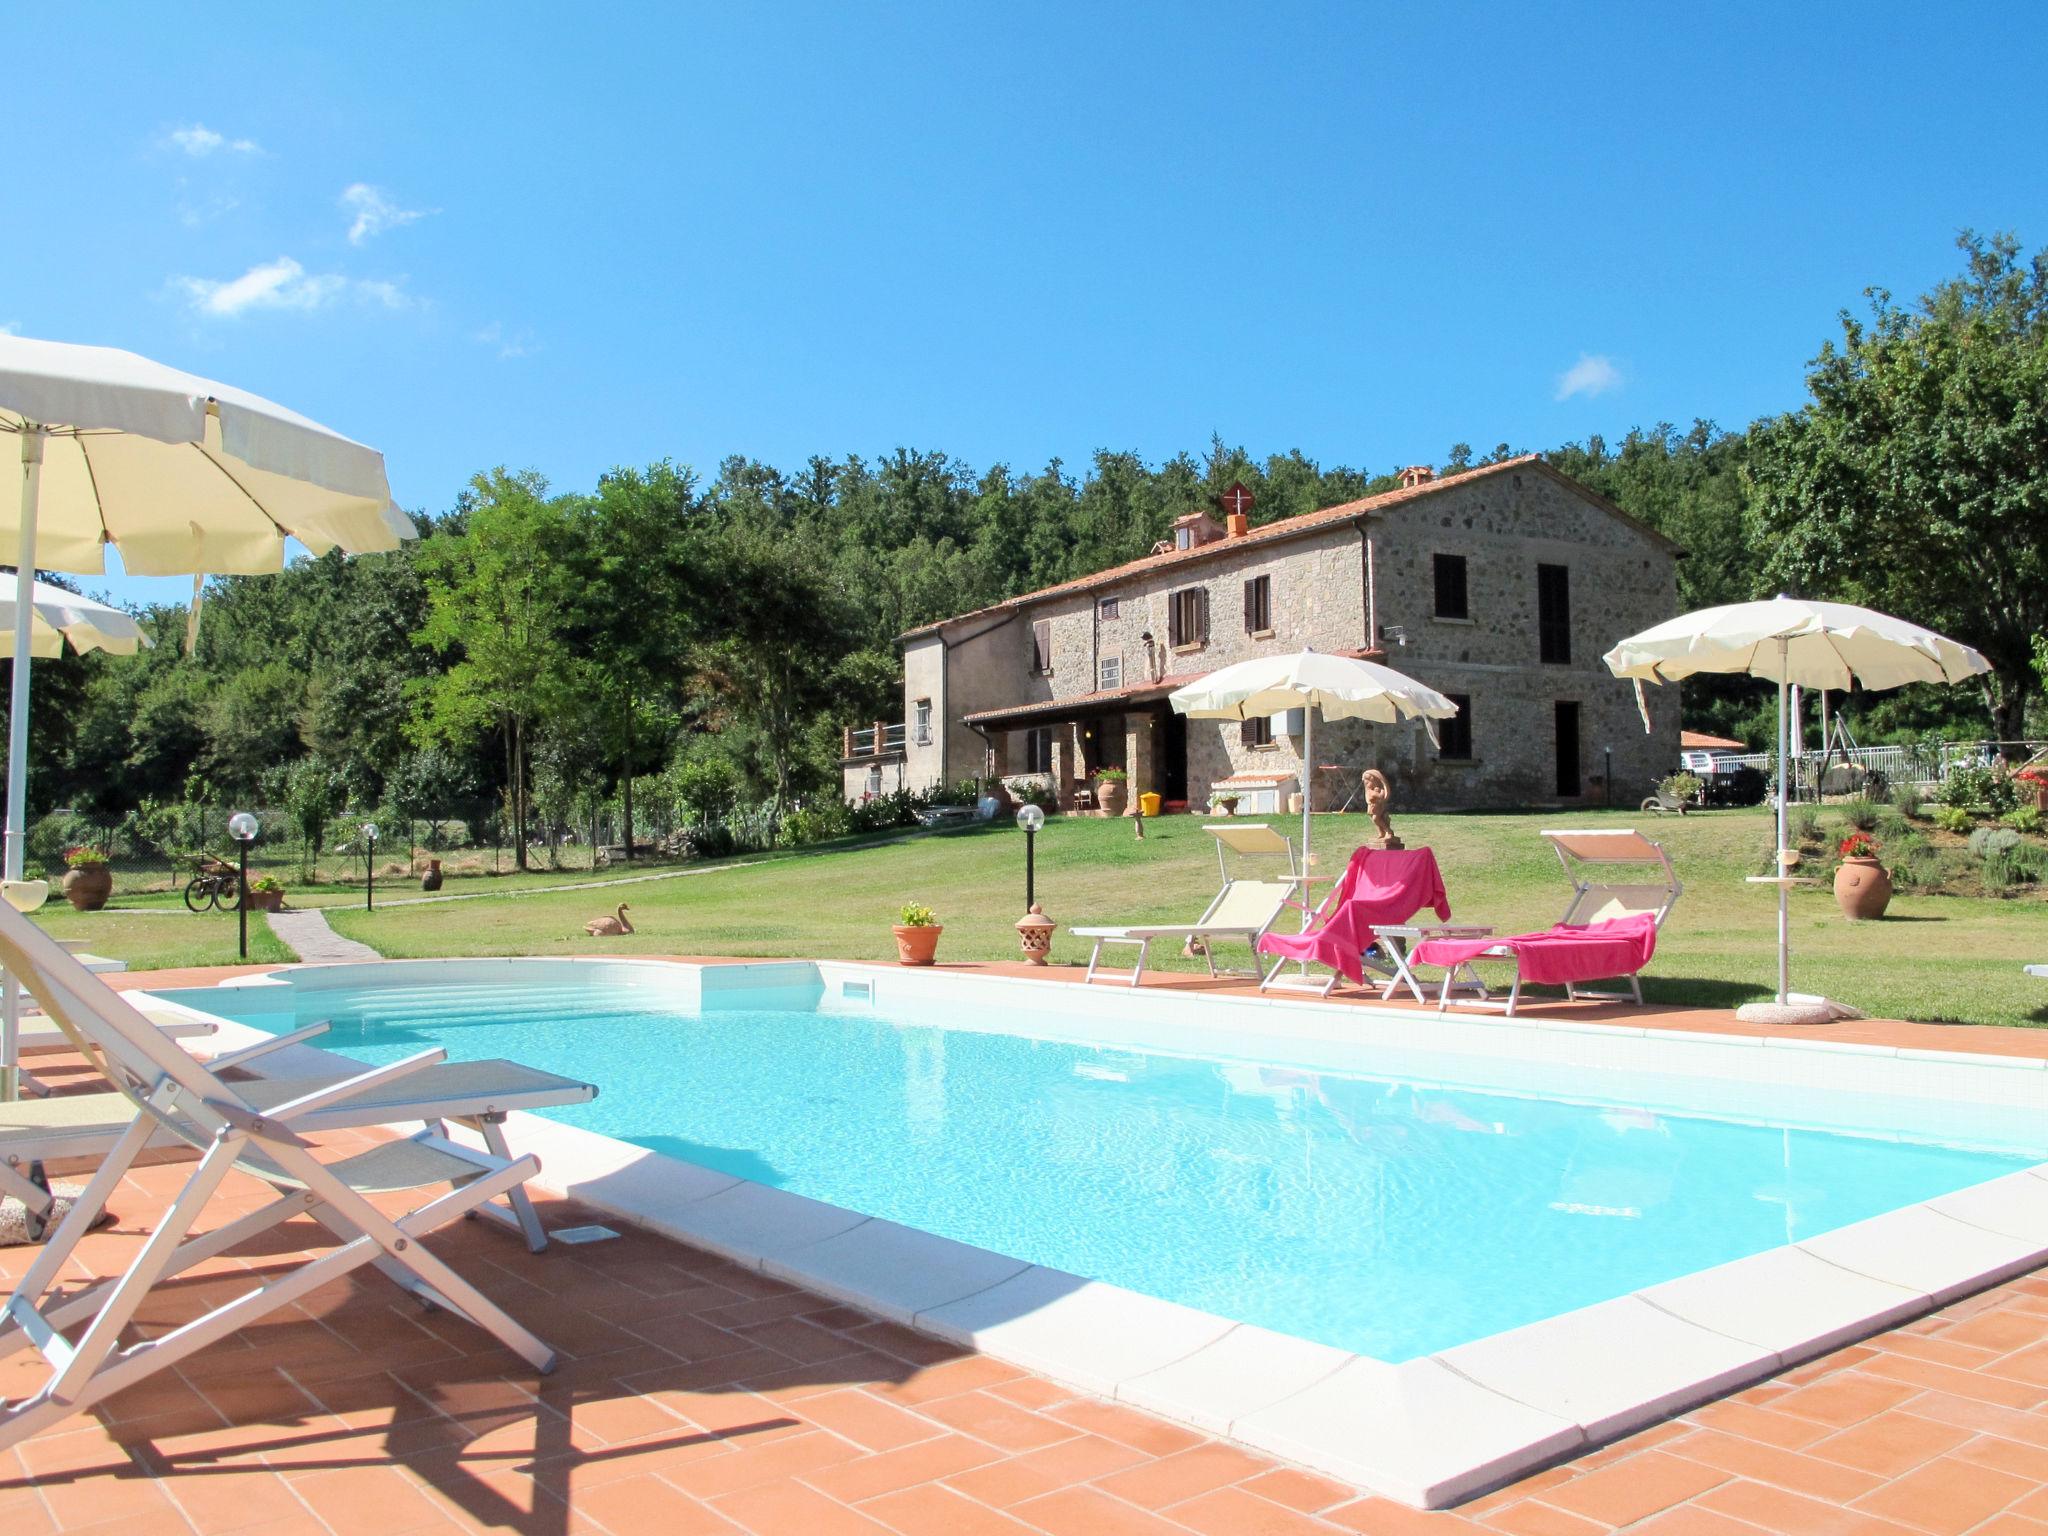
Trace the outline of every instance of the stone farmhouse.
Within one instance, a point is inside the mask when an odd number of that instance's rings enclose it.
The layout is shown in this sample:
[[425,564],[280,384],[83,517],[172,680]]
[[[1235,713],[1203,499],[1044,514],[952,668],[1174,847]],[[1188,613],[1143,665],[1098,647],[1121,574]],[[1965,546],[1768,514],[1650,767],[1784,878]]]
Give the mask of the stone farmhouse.
[[[841,765],[848,798],[990,776],[1047,786],[1064,809],[1090,809],[1102,770],[1125,769],[1130,803],[1149,790],[1170,809],[1208,810],[1218,797],[1236,796],[1240,813],[1284,810],[1303,791],[1319,810],[1343,808],[1368,766],[1389,776],[1396,809],[1632,804],[1679,761],[1678,688],[1649,689],[1647,734],[1632,687],[1611,677],[1599,658],[1616,640],[1675,614],[1677,545],[1532,454],[1441,478],[1421,465],[1403,472],[1398,490],[1253,528],[1243,514],[1188,513],[1150,556],[905,633],[903,718],[846,730]],[[1311,648],[1380,660],[1452,697],[1461,713],[1430,736],[1421,726],[1318,721],[1314,764],[1303,763],[1300,712],[1241,722],[1189,719],[1170,710],[1168,693],[1205,673],[1249,657]]]

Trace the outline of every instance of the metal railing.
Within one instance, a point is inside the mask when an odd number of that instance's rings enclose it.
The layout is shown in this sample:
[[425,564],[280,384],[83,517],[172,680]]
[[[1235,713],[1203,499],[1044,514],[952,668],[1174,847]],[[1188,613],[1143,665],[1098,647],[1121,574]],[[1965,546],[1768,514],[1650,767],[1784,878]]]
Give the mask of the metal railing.
[[868,726],[843,728],[842,756],[846,758],[868,757],[903,752],[906,744],[907,727],[901,723],[876,722]]
[[[1941,783],[1957,765],[1985,765],[2010,752],[2023,759],[2042,750],[2048,743],[2033,741],[2004,742],[1981,740],[1907,745],[1886,745],[1838,749],[1830,755],[1810,747],[1797,756],[1798,783],[1810,784],[1821,771],[1824,757],[1831,772],[1845,763],[1883,774],[1890,783]],[[1720,770],[1749,766],[1768,776],[1772,773],[1772,753],[1731,755],[1714,753],[1714,762]]]

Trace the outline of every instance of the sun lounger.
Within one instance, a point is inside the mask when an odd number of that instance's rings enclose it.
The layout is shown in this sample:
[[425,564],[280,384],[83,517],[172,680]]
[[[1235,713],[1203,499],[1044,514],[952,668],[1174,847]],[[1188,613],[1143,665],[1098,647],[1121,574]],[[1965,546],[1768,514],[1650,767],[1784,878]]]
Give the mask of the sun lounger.
[[[1642,1000],[1639,975],[1654,955],[1657,934],[1683,889],[1662,846],[1632,829],[1543,831],[1571,881],[1574,893],[1559,923],[1544,931],[1492,938],[1431,938],[1414,948],[1412,962],[1444,969],[1438,1011],[1449,1008],[1454,990],[1464,987],[1476,993],[1461,1005],[1515,1013],[1523,983],[1563,985],[1568,1000]],[[1494,1000],[1471,967],[1479,959],[1508,960],[1516,967],[1506,1001]],[[1643,868],[1655,865],[1663,877],[1653,883],[1616,883],[1594,878],[1595,873],[1616,866]],[[1591,990],[1586,982],[1626,978],[1627,992]]]
[[[1207,824],[1202,829],[1214,839],[1222,885],[1200,918],[1191,923],[1108,927],[1077,927],[1070,930],[1075,937],[1094,940],[1086,980],[1092,983],[1099,975],[1138,986],[1147,962],[1150,944],[1156,939],[1177,939],[1193,944],[1201,953],[1212,977],[1217,975],[1212,946],[1219,941],[1240,941],[1253,946],[1285,912],[1301,883],[1291,840],[1261,822]],[[1242,858],[1284,860],[1285,873],[1252,878],[1233,873],[1227,858],[1232,852]],[[1099,972],[1102,949],[1111,944],[1136,947],[1137,959],[1128,974]]]
[[[429,1130],[324,1163],[301,1135],[324,1112],[387,1091],[441,1059],[431,1050],[259,1109],[244,1088],[203,1067],[20,914],[0,905],[0,963],[24,981],[138,1112],[0,1310],[0,1358],[34,1348],[48,1371],[32,1394],[0,1403],[0,1451],[369,1264],[429,1303],[477,1325],[540,1372],[553,1369],[555,1352],[426,1248],[421,1238],[527,1182],[539,1169],[532,1156],[510,1159],[458,1145]],[[75,1291],[77,1247],[138,1155],[159,1129],[167,1129],[201,1154],[188,1179],[119,1277]],[[123,1338],[157,1285],[304,1214],[331,1231],[338,1246],[301,1264],[248,1271],[257,1285],[166,1331]],[[240,1170],[269,1186],[276,1198],[244,1214],[222,1211],[217,1226],[193,1236],[229,1173]],[[453,1186],[392,1218],[368,1195],[424,1192]],[[389,1118],[412,1120],[419,1111],[410,1108]]]
[[2048,978],[2048,965],[2028,965],[2022,968],[2026,974],[2039,978]]
[[[1260,989],[1304,990],[1326,997],[1341,978],[1362,986],[1368,967],[1389,974],[1386,996],[1403,980],[1422,997],[1400,946],[1379,936],[1376,925],[1405,924],[1424,908],[1433,908],[1441,921],[1450,919],[1450,904],[1435,856],[1429,848],[1392,850],[1361,847],[1354,851],[1343,875],[1315,911],[1307,928],[1298,933],[1268,932],[1257,941],[1256,950],[1276,960],[1261,979]],[[1310,964],[1328,969],[1327,977],[1311,977],[1306,970]],[[1296,976],[1283,977],[1281,973],[1291,963],[1301,968]]]

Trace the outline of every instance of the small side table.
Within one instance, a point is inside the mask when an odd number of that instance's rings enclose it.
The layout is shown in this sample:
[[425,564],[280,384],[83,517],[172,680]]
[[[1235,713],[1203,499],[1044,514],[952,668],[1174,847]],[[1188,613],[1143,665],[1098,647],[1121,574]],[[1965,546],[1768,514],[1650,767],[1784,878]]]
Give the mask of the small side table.
[[[1417,945],[1431,939],[1472,939],[1493,937],[1496,929],[1489,925],[1449,924],[1373,925],[1379,943],[1375,947],[1388,959],[1388,966],[1374,966],[1389,973],[1380,993],[1381,1000],[1389,1000],[1404,983],[1418,1003],[1428,1005],[1429,999],[1410,966],[1410,956]],[[1468,962],[1449,968],[1443,989],[1445,996],[1458,992],[1468,992],[1483,1000],[1491,994]]]

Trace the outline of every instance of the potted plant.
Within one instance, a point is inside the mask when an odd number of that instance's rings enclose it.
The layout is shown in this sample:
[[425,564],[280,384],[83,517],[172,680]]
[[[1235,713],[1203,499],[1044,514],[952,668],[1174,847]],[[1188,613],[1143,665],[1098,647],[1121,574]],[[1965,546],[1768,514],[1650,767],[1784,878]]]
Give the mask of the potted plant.
[[2015,787],[2024,795],[2031,794],[2037,809],[2044,815],[2048,815],[2048,766],[2029,764],[2018,771],[2014,776]]
[[113,892],[113,877],[107,855],[103,850],[88,846],[76,846],[66,850],[65,858],[68,869],[61,886],[64,896],[77,911],[95,911],[104,907]]
[[1128,772],[1121,768],[1112,767],[1103,769],[1097,776],[1097,797],[1100,808],[1110,816],[1120,815],[1123,809],[1128,779]]
[[277,912],[283,909],[285,886],[274,876],[263,876],[250,883],[248,904],[251,909],[269,912]]
[[1240,802],[1240,797],[1234,794],[1216,795],[1213,800],[1213,805],[1217,814],[1226,817],[1231,817],[1235,815],[1237,806]]
[[1842,840],[1837,849],[1842,861],[1835,875],[1834,888],[1837,901],[1846,917],[1852,920],[1870,920],[1884,916],[1893,889],[1889,875],[1877,858],[1879,846],[1867,832],[1857,831]]
[[893,932],[897,943],[899,962],[907,966],[928,966],[933,964],[938,941],[943,929],[931,907],[916,903],[903,905]]

